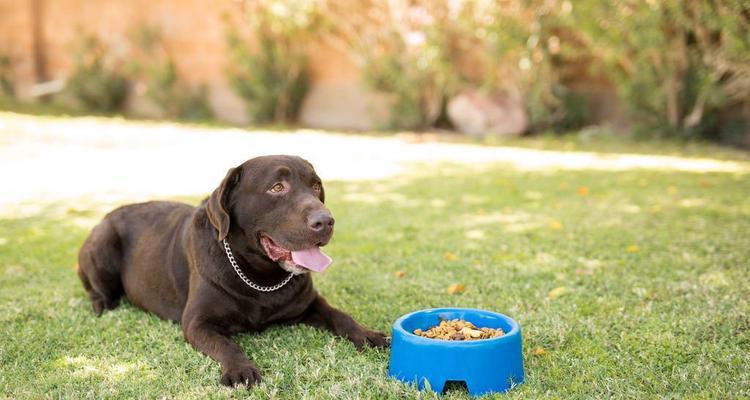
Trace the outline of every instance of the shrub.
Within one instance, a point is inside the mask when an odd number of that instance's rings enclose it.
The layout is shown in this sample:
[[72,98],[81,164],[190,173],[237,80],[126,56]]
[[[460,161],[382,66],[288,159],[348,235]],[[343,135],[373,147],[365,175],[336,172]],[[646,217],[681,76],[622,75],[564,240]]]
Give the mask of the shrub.
[[110,65],[112,60],[107,59],[107,47],[95,36],[88,35],[81,38],[75,54],[75,65],[72,73],[66,83],[66,89],[81,106],[88,110],[102,112],[113,112],[121,109],[127,96],[128,90],[128,83],[125,77],[120,73],[116,67]]
[[230,36],[229,43],[232,54],[233,66],[230,75],[230,82],[235,91],[248,102],[248,111],[253,121],[258,123],[279,122],[288,122],[296,120],[300,110],[302,102],[308,90],[309,78],[306,68],[307,62],[304,56],[297,54],[285,54],[280,45],[270,36],[262,33],[257,36],[259,48],[258,52],[251,52],[246,44],[235,35]]
[[325,12],[334,22],[332,36],[342,42],[361,64],[365,81],[370,87],[394,95],[392,126],[399,128],[423,128],[431,126],[438,118],[435,107],[465,88],[497,92],[520,92],[526,101],[533,129],[569,129],[581,124],[586,115],[585,104],[568,89],[560,84],[560,76],[552,62],[554,55],[546,48],[553,26],[542,22],[553,21],[548,1],[521,2],[400,0],[385,2],[350,3],[343,0],[327,0]]
[[228,41],[232,63],[229,69],[229,81],[233,88],[248,103],[248,111],[253,121],[258,123],[279,122],[292,122],[296,120],[309,87],[309,73],[307,69],[307,43],[315,36],[320,24],[320,17],[312,0],[299,0],[284,2],[257,0],[245,2],[247,13],[245,19],[254,34],[252,45],[243,39],[238,32],[233,30],[229,32]]
[[440,84],[440,72],[436,65],[424,62],[420,62],[419,58],[404,52],[401,56],[389,54],[371,58],[363,67],[363,78],[365,83],[376,90],[393,95],[389,127],[397,129],[422,129],[431,126],[437,118],[442,101],[446,94],[444,89]]
[[750,45],[747,21],[749,9],[745,0],[720,0],[709,2],[694,0],[679,1],[675,0],[661,1],[648,0],[608,2],[587,0],[575,2],[575,10],[563,18],[591,54],[602,62],[603,70],[615,83],[621,96],[629,105],[635,119],[641,124],[640,131],[669,136],[694,137],[715,135],[717,127],[717,113],[722,109],[747,99],[750,92]]
[[131,63],[130,68],[133,74],[141,79],[145,84],[146,90],[144,94],[158,106],[166,117],[193,120],[203,120],[212,118],[213,114],[207,100],[207,90],[205,86],[194,88],[181,81],[174,61],[162,43],[161,33],[158,27],[146,25],[140,25],[132,35],[133,42],[137,44],[142,53]]
[[588,105],[585,99],[565,84],[569,76],[567,65],[576,57],[561,38],[565,32],[556,17],[563,7],[558,1],[531,0],[526,2],[513,2],[509,4],[490,2],[474,12],[479,12],[475,20],[481,23],[475,28],[482,36],[483,48],[481,65],[486,65],[484,82],[485,86],[505,88],[522,94],[529,119],[529,132],[549,131],[565,132],[582,127],[589,119]]
[[200,86],[196,88],[192,88],[179,80],[176,64],[170,59],[157,61],[146,67],[147,85],[146,95],[159,106],[167,117],[191,120],[204,120],[212,118],[213,114],[207,100],[207,90],[205,86]]
[[412,1],[390,1],[348,2],[344,0],[331,0],[323,2],[324,12],[331,22],[328,37],[350,52],[362,71],[364,83],[375,90],[388,94],[392,97],[390,128],[419,129],[429,127],[437,120],[446,97],[454,93],[458,87],[451,52],[452,33],[447,30],[448,9],[446,2]]

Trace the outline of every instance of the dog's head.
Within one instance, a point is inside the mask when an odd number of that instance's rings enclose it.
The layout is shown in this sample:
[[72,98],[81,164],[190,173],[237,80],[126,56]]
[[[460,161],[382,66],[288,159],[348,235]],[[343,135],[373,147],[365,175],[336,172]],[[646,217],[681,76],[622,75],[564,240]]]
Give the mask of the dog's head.
[[300,157],[292,156],[264,156],[251,159],[235,168],[230,169],[218,188],[212,193],[207,202],[207,214],[212,225],[216,228],[219,242],[230,235],[232,244],[241,243],[247,251],[264,255],[288,271],[298,274],[311,270],[322,271],[332,262],[319,248],[329,242],[333,234],[334,218],[324,204],[324,188],[312,165]]

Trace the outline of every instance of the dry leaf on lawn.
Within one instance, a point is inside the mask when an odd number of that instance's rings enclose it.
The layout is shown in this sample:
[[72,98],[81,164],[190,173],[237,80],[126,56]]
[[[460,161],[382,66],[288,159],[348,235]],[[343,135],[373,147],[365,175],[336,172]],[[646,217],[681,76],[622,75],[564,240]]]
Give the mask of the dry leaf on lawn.
[[552,289],[548,294],[549,299],[553,300],[567,293],[570,289],[566,287],[559,287]]
[[447,289],[447,293],[450,294],[462,293],[465,289],[464,285],[460,283],[455,283],[450,285]]

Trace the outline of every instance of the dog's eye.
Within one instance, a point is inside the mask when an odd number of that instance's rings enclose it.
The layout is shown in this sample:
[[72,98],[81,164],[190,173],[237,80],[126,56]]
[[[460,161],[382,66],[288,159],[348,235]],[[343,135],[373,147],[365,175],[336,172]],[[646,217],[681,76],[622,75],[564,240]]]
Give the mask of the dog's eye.
[[312,187],[312,189],[316,192],[320,192],[322,188],[320,183],[314,183]]
[[274,184],[269,190],[270,193],[280,193],[284,191],[284,187],[283,183],[279,183],[281,182]]

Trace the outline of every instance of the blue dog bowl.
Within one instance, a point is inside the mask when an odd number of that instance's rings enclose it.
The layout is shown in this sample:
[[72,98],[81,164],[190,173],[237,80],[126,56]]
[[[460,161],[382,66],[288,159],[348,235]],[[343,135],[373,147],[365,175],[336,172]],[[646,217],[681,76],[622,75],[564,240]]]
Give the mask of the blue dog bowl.
[[[421,390],[427,386],[441,394],[447,381],[464,382],[470,395],[475,396],[496,392],[504,392],[523,382],[524,378],[521,331],[520,325],[510,318],[502,314],[483,310],[462,308],[438,308],[418,311],[402,316],[392,326],[392,344],[389,371],[390,376],[407,383],[416,383]],[[459,318],[470,322],[478,327],[501,328],[505,333],[502,337],[469,341],[453,341],[425,338],[411,333],[417,328],[424,330],[439,324],[441,320],[449,320]]]

